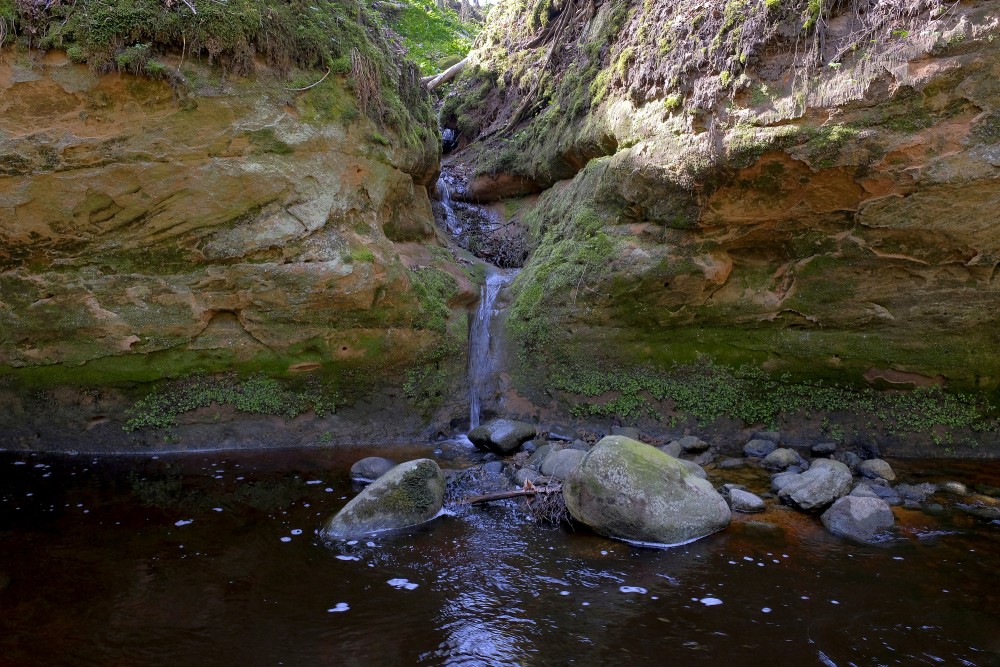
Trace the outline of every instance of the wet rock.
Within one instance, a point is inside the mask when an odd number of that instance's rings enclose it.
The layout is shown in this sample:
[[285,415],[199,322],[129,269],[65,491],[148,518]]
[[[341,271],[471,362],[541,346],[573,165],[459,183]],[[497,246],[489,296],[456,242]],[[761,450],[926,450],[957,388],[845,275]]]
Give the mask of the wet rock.
[[893,489],[904,502],[909,501],[920,503],[925,501],[931,495],[937,491],[936,485],[930,483],[912,484],[899,484]]
[[797,452],[788,448],[778,448],[766,455],[762,462],[763,467],[769,470],[781,471],[793,466],[805,466],[805,462]]
[[543,477],[539,471],[525,467],[519,469],[514,473],[513,482],[517,487],[523,487],[527,481],[534,484],[541,478]]
[[861,461],[858,467],[858,472],[864,477],[871,479],[882,479],[888,482],[892,482],[896,480],[896,476],[890,465],[886,461],[877,458]]
[[549,444],[544,445],[539,447],[529,456],[524,465],[527,467],[538,470],[547,456],[553,451],[557,450],[559,448]]
[[823,443],[818,443],[811,446],[810,450],[812,455],[818,457],[823,457],[831,455],[837,450],[837,443],[831,442],[825,442]]
[[541,466],[541,473],[555,478],[559,480],[565,480],[572,470],[576,468],[585,456],[585,452],[574,449],[563,449],[556,451],[552,451],[545,459]]
[[778,448],[777,444],[771,440],[761,439],[753,439],[744,446],[743,451],[745,456],[752,457],[763,458]]
[[715,453],[711,451],[704,451],[693,458],[692,462],[700,466],[707,466],[711,464],[715,461],[716,457]]
[[747,491],[739,489],[732,489],[729,494],[730,506],[733,511],[744,513],[756,513],[765,511],[766,507],[766,502],[756,495]]
[[890,505],[899,505],[903,502],[894,489],[885,484],[878,484],[884,480],[865,480],[858,483],[852,490],[851,494],[861,496],[878,497]]
[[492,461],[486,463],[482,466],[484,471],[491,474],[501,474],[504,470],[504,466],[503,462],[499,461]]
[[875,542],[894,525],[894,516],[889,506],[883,501],[876,498],[855,496],[851,495],[839,499],[821,515],[821,520],[825,527],[833,534],[867,544]]
[[585,452],[589,450],[591,446],[583,440],[577,439],[572,442],[567,448]]
[[465,443],[453,441],[446,441],[439,444],[435,451],[435,456],[442,461],[452,461],[468,456],[476,450]]
[[785,472],[792,472],[797,474],[803,472],[808,468],[801,465],[793,465],[786,468]]
[[585,455],[584,459],[565,481],[563,488],[566,505],[572,517],[603,535],[628,540],[664,544],[676,544],[696,539],[720,530],[729,524],[731,517],[730,511],[725,501],[708,482],[690,473],[679,461],[648,445],[618,436],[610,436],[603,439]]
[[381,457],[366,457],[356,462],[350,469],[350,477],[352,481],[363,482],[373,482],[390,470],[396,466],[396,463],[388,459]]
[[640,432],[637,428],[631,427],[613,426],[611,430],[610,434],[625,437],[637,441],[641,441]]
[[521,445],[521,451],[532,453],[537,450],[536,440],[532,440],[526,442]]
[[572,442],[579,439],[579,434],[575,429],[562,425],[554,425],[549,428],[548,435],[549,439],[567,442]]
[[746,462],[744,459],[731,457],[727,457],[718,462],[717,467],[722,470],[729,470],[741,468],[746,466]]
[[775,493],[780,493],[781,489],[788,483],[797,478],[800,473],[786,471],[786,472],[779,473],[773,476],[771,480],[771,490]]
[[709,448],[709,444],[697,437],[688,435],[677,441],[681,448],[684,452],[693,453],[703,452]]
[[664,446],[657,448],[661,451],[672,457],[676,458],[680,456],[682,449],[680,443],[677,441],[672,441]]
[[850,491],[853,479],[847,465],[830,459],[818,459],[808,471],[794,476],[783,483],[777,494],[782,501],[799,509],[809,511],[823,509]]
[[759,431],[753,434],[752,439],[766,440],[778,445],[781,443],[781,434],[777,431]]
[[337,539],[352,539],[383,531],[400,529],[426,522],[435,517],[441,511],[445,490],[445,478],[437,463],[428,459],[420,459],[400,464],[393,468],[367,487],[353,499],[324,526],[322,533],[325,537]]
[[534,438],[536,430],[533,425],[522,422],[506,419],[494,419],[474,429],[467,435],[477,448],[489,451],[502,455],[508,455],[517,451],[524,442]]
[[688,471],[690,473],[702,479],[707,479],[708,477],[706,471],[699,464],[694,461],[689,461],[682,459],[677,459]]
[[958,508],[963,512],[977,518],[994,521],[1000,520],[1000,508],[990,506],[974,505],[958,505]]
[[955,481],[947,481],[938,485],[937,490],[942,493],[959,496],[963,496],[968,495],[968,489],[965,484]]
[[862,460],[857,454],[847,451],[843,451],[841,452],[836,452],[832,458],[846,465],[853,473],[857,471],[860,464],[861,464]]

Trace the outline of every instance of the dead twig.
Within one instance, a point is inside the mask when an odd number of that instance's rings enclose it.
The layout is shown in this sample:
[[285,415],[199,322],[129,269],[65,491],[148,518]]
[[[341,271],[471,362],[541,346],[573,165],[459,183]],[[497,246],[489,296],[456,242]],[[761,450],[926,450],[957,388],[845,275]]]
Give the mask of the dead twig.
[[291,91],[295,91],[299,92],[308,90],[318,85],[324,81],[328,77],[332,70],[329,67],[323,77],[314,83],[307,86],[298,88],[287,87],[284,89]]
[[519,497],[531,497],[541,494],[548,494],[561,493],[562,488],[562,484],[554,484],[542,487],[535,487],[528,482],[524,488],[508,491],[469,497],[458,501],[458,505],[471,505]]

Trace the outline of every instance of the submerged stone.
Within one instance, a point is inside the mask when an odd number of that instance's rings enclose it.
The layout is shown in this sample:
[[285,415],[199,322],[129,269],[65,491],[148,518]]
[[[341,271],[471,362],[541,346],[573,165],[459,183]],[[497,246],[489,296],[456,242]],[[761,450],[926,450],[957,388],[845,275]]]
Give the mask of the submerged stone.
[[400,529],[420,524],[433,519],[442,510],[445,487],[445,478],[437,463],[428,459],[419,459],[397,465],[367,487],[334,516],[321,531],[325,537],[337,539],[352,539],[383,531]]
[[605,536],[633,541],[660,544],[678,544],[694,540],[725,528],[731,520],[730,510],[725,501],[709,482],[694,475],[678,460],[651,446],[619,436],[608,436],[595,445],[566,479],[563,488],[567,508],[573,518]]

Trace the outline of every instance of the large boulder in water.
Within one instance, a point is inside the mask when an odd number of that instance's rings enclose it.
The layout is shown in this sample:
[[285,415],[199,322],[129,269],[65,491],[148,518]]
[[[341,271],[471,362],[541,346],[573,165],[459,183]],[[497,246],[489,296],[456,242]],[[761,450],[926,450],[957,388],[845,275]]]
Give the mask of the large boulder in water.
[[[814,462],[808,471],[794,475],[786,473],[776,476],[772,483],[778,487],[779,498],[784,502],[803,510],[821,510],[851,491],[853,479],[849,468],[842,463],[829,459],[819,459]],[[780,484],[776,482],[781,477]]]
[[404,528],[426,522],[435,517],[442,508],[445,489],[445,478],[437,463],[428,459],[418,459],[397,465],[368,486],[333,517],[321,531],[324,536],[337,539],[352,539],[379,532]]
[[494,419],[474,429],[467,435],[477,448],[503,455],[508,455],[517,451],[523,443],[533,438],[536,433],[536,429],[533,425],[522,422],[506,419]]
[[350,471],[350,476],[353,481],[368,483],[375,481],[390,470],[396,466],[396,463],[386,458],[373,456],[364,458],[356,462],[352,467]]
[[694,475],[678,460],[651,446],[620,436],[607,436],[597,443],[569,475],[562,486],[567,509],[573,518],[605,536],[639,542],[663,544],[680,544],[708,535],[726,527],[732,518],[725,501],[709,482]]
[[851,495],[838,499],[821,517],[822,524],[833,534],[866,543],[874,542],[894,525],[894,515],[889,506],[879,498]]

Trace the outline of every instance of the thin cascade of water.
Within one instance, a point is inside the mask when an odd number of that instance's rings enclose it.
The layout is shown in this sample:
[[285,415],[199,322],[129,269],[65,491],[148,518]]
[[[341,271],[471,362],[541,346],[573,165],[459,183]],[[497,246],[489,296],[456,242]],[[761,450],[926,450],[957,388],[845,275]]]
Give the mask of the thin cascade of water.
[[490,354],[491,340],[491,323],[495,310],[495,302],[502,288],[510,284],[517,272],[490,271],[487,275],[485,283],[482,287],[480,303],[471,328],[469,346],[469,381],[470,429],[479,426],[482,395],[492,375],[492,358]]
[[451,191],[447,182],[442,176],[437,183],[437,187],[440,194],[440,202],[445,214],[445,222],[448,230],[456,239],[462,232],[462,228],[454,209],[451,198]]

